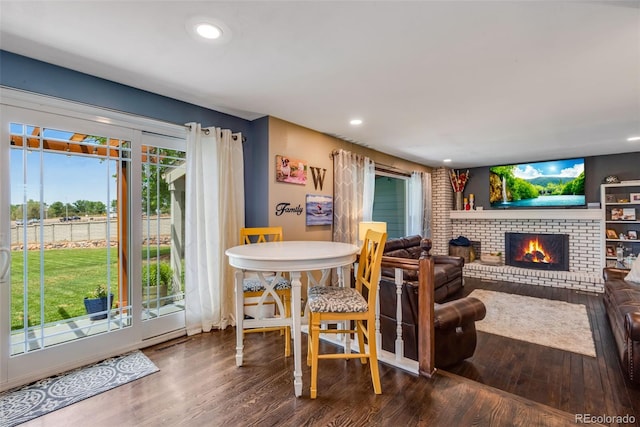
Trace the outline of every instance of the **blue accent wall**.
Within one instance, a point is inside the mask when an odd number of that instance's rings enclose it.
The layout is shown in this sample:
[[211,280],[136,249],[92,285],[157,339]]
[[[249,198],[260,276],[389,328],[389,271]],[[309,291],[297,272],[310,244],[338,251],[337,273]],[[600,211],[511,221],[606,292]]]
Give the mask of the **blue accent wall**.
[[235,132],[241,132],[247,136],[250,132],[250,121],[234,116],[114,82],[5,51],[0,51],[0,84],[9,87],[129,113],[181,125],[190,122],[199,122],[204,127],[214,126],[230,129]]
[[204,127],[213,126],[230,129],[234,132],[241,132],[246,139],[243,148],[245,159],[245,213],[247,226],[267,225],[268,217],[267,207],[268,203],[268,117],[251,121],[118,83],[9,52],[0,50],[0,85],[31,92],[142,116],[179,125],[191,122],[199,122]]
[[245,223],[247,227],[262,227],[269,226],[268,204],[269,184],[269,117],[264,117],[250,122],[253,126],[253,137],[244,143],[244,163],[245,167],[244,171],[245,189]]

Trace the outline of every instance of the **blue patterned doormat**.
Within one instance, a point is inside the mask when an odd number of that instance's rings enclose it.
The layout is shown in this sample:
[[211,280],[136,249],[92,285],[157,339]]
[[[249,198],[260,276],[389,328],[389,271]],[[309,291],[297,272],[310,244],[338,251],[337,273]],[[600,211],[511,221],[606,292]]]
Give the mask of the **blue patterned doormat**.
[[153,373],[160,370],[140,351],[135,351],[130,353],[105,360],[96,364],[64,373],[60,375],[41,380],[26,386],[0,393],[0,427],[11,427],[41,416],[106,391]]

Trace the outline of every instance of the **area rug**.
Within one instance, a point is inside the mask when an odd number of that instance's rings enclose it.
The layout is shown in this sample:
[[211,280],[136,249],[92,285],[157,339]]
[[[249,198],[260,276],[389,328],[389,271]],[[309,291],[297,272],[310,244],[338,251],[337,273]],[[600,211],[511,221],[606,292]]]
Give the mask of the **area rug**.
[[94,365],[77,369],[60,375],[41,380],[27,386],[8,391],[0,394],[0,426],[8,427],[17,425],[46,414],[153,373],[160,370],[142,352],[136,351],[127,354],[105,360]]
[[486,307],[487,314],[483,320],[475,323],[477,330],[549,347],[590,356],[596,357],[595,346],[585,305],[505,293],[480,289],[476,289],[468,296],[477,298],[483,302]]

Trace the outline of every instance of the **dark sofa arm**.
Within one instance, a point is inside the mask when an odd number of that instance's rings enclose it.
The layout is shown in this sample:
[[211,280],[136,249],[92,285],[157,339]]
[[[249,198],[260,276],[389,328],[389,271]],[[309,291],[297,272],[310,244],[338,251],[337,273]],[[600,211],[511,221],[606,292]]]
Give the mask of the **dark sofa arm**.
[[631,340],[636,341],[640,341],[640,312],[632,312],[626,314],[625,319],[625,329],[628,336]]
[[608,281],[617,279],[624,280],[624,279],[628,274],[630,270],[626,269],[614,268],[609,267],[603,269],[603,277],[605,281]]
[[471,322],[482,320],[486,314],[486,306],[479,300],[472,297],[468,297],[441,304],[435,306],[435,312],[434,325],[436,329],[450,329],[465,325]]
[[462,257],[443,255],[436,255],[434,256],[433,256],[435,265],[436,264],[451,264],[457,267],[463,268],[464,264],[464,258]]

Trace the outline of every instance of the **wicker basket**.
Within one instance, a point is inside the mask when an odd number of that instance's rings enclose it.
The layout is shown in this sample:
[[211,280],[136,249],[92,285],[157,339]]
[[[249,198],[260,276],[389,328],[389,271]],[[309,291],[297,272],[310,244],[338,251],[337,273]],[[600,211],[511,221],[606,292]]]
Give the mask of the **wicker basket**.
[[498,265],[502,264],[502,255],[486,254],[482,254],[481,257],[481,262],[487,264],[494,265]]
[[449,255],[454,256],[458,256],[464,258],[465,263],[469,263],[475,261],[476,257],[475,251],[472,246],[463,246],[449,245]]

